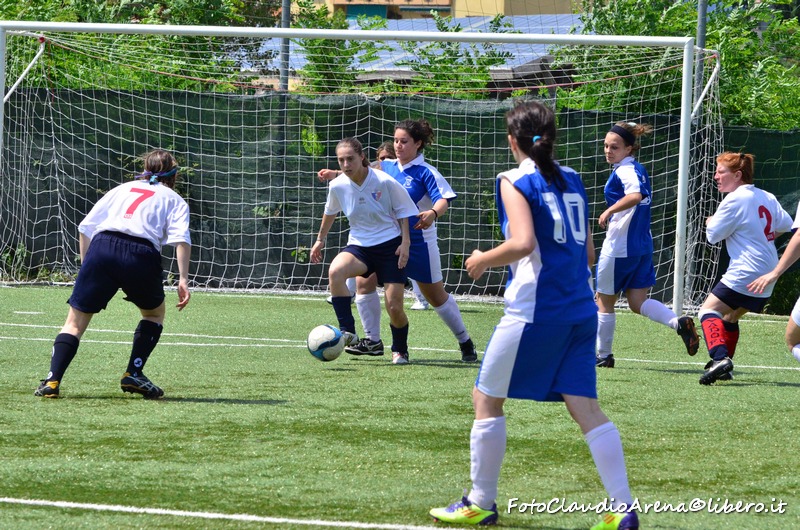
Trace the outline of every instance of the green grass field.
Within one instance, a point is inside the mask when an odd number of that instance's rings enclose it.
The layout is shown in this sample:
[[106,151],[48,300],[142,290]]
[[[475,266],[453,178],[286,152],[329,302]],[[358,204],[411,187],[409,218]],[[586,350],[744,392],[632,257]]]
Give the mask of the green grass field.
[[[469,485],[469,432],[472,421],[470,392],[478,367],[461,364],[455,340],[433,311],[409,312],[412,366],[392,366],[386,358],[343,357],[329,364],[316,361],[305,350],[305,335],[316,324],[336,322],[331,308],[321,297],[246,295],[195,292],[186,311],[169,310],[162,341],[147,365],[146,374],[165,391],[165,400],[149,402],[118,389],[138,312],[119,296],[94,320],[61,386],[61,400],[34,398],[33,390],[48,371],[51,345],[66,316],[69,288],[0,288],[0,528],[408,528],[433,525],[427,510],[456,500]],[[598,371],[600,403],[621,431],[633,494],[643,503],[688,503],[695,498],[785,505],[785,513],[641,513],[642,528],[800,528],[800,491],[797,404],[800,399],[800,367],[783,346],[784,318],[743,320],[734,380],[705,388],[697,383],[707,356],[687,357],[677,334],[640,316],[620,312],[615,348],[617,368]],[[509,433],[498,501],[502,528],[588,528],[600,519],[593,513],[505,513],[508,499],[598,503],[605,495],[583,438],[561,403],[508,402]],[[500,305],[466,303],[461,311],[480,351],[503,311]],[[383,315],[384,338],[389,338],[387,318]],[[175,305],[176,294],[168,293],[168,304]]]

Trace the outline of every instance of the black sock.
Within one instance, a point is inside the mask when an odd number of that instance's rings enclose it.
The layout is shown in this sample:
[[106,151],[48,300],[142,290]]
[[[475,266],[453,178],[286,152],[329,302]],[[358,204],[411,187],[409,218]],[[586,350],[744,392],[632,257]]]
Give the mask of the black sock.
[[407,323],[405,326],[398,328],[390,324],[390,327],[392,335],[392,343],[391,352],[408,354],[408,348],[407,341],[409,329],[409,325]]
[[142,371],[150,355],[158,343],[163,328],[162,325],[146,320],[141,320],[135,330],[132,348],[128,366],[126,371],[132,375],[139,375]]
[[76,354],[79,346],[80,340],[73,335],[66,333],[59,333],[56,338],[53,345],[50,368],[50,372],[46,380],[55,381],[61,381],[65,372]]
[[355,333],[355,322],[351,305],[351,297],[349,296],[344,297],[338,296],[333,296],[331,300],[334,310],[336,314],[340,330]]

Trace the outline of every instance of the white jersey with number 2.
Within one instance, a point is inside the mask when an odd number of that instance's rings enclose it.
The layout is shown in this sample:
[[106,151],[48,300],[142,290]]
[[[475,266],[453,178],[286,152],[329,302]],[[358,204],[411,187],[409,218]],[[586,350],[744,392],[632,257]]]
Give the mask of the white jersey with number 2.
[[793,221],[791,217],[782,207],[774,195],[749,184],[740,186],[723,199],[714,215],[708,221],[706,227],[707,240],[713,244],[725,241],[730,259],[730,263],[720,282],[738,293],[754,297],[769,298],[775,285],[771,283],[760,295],[749,291],[746,286],[760,276],[772,270],[779,263],[774,240],[776,236],[791,229]]

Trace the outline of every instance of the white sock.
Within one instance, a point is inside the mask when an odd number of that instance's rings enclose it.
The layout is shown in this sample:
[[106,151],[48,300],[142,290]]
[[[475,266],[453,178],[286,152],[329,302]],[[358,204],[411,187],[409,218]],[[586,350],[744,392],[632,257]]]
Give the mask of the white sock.
[[678,328],[678,317],[673,311],[660,302],[652,299],[647,299],[642,304],[640,310],[641,314],[646,317],[655,322],[660,323],[675,330]]
[[428,303],[425,297],[420,290],[418,284],[415,280],[412,279],[411,282],[413,292],[417,300],[421,303],[427,304]]
[[355,299],[357,310],[363,326],[365,337],[374,341],[380,341],[381,300],[376,290],[367,294],[357,294]]
[[346,281],[346,285],[350,293],[351,297],[355,295],[356,293],[356,279],[357,278],[353,277],[352,278],[348,278]]
[[800,344],[796,344],[792,349],[792,354],[797,361],[800,362]]
[[597,347],[597,355],[601,358],[605,358],[612,354],[612,347],[613,343],[616,319],[616,313],[598,313]]
[[506,423],[505,416],[474,420],[470,436],[472,489],[468,495],[468,499],[473,503],[486,510],[490,509],[495,502],[497,495],[499,475],[506,448]]
[[449,328],[460,344],[468,340],[470,336],[465,327],[462,316],[454,297],[450,293],[446,302],[440,306],[434,308],[438,315]]
[[633,501],[629,487],[622,445],[619,433],[616,427],[611,421],[595,428],[584,435],[603,484],[612,502],[612,507],[615,511],[623,503],[630,506]]

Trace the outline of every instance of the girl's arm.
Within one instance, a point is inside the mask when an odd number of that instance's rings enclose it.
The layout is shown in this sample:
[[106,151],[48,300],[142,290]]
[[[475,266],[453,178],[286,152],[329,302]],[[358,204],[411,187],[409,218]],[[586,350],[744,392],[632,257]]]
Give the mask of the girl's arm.
[[535,248],[534,226],[530,207],[524,196],[506,179],[502,179],[500,185],[500,194],[508,219],[508,229],[510,237],[500,245],[486,252],[475,250],[465,263],[469,276],[474,279],[478,279],[488,268],[508,265],[530,254]]
[[800,228],[793,235],[779,261],[775,268],[770,272],[759,277],[748,285],[748,290],[755,293],[759,294],[763,293],[765,288],[770,284],[774,282],[793,264],[800,258]]
[[627,194],[625,196],[603,212],[598,219],[598,223],[600,227],[605,229],[610,218],[613,214],[627,210],[636,206],[642,201],[643,197],[642,193],[638,192]]
[[312,263],[320,263],[322,260],[322,250],[325,245],[325,241],[328,233],[335,219],[335,215],[324,214],[322,218],[320,229],[316,241],[311,250],[310,258]]

